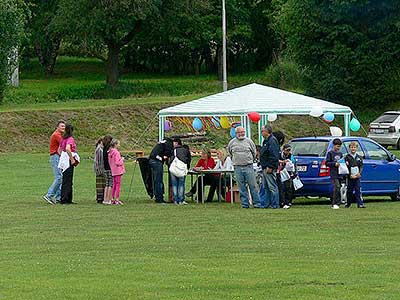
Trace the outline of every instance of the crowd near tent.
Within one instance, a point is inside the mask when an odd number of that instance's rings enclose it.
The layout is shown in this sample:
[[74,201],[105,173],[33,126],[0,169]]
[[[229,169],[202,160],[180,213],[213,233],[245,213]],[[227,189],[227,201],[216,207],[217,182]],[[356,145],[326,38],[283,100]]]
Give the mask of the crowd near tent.
[[350,136],[350,126],[352,111],[349,107],[287,91],[254,83],[226,91],[160,110],[158,115],[159,117],[159,140],[164,139],[165,125],[166,118],[181,117],[206,117],[219,116],[240,117],[240,123],[246,130],[246,136],[251,137],[251,121],[248,113],[257,112],[260,117],[258,124],[258,131],[259,143],[262,143],[261,131],[261,127],[267,124],[271,116],[290,115],[311,115],[316,111],[320,111],[320,115],[327,113],[333,114],[336,116],[343,116],[344,120],[344,132],[346,136]]

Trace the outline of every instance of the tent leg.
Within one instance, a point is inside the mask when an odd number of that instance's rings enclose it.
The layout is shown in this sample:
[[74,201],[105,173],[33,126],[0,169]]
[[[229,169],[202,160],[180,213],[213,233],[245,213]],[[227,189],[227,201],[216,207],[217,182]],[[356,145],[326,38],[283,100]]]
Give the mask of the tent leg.
[[159,141],[162,141],[164,138],[164,131],[165,121],[165,117],[161,116],[159,116]]
[[351,135],[349,125],[350,127],[350,122],[351,114],[345,114],[344,117],[344,122],[345,136],[349,136]]

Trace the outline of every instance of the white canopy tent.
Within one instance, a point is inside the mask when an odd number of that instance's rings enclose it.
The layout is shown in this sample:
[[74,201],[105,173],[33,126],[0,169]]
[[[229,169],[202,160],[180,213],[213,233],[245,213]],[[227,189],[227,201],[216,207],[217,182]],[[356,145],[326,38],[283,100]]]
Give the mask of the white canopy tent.
[[251,125],[248,117],[248,113],[253,112],[258,112],[261,118],[258,124],[258,131],[259,141],[261,144],[261,126],[267,124],[268,114],[287,115],[309,115],[311,111],[317,107],[321,108],[323,112],[333,112],[336,116],[341,115],[344,117],[345,136],[350,136],[350,129],[349,127],[352,111],[349,107],[318,99],[254,83],[216,94],[160,110],[159,113],[159,140],[164,139],[164,127],[166,118],[171,117],[196,117],[227,116],[240,117],[242,126],[245,127],[247,137],[251,136]]

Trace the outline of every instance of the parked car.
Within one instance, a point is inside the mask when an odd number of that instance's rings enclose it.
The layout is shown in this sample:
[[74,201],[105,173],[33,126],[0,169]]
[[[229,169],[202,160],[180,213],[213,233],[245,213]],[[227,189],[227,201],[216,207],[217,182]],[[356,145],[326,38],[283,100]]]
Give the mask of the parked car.
[[[349,145],[351,141],[355,141],[359,143],[358,152],[364,159],[364,168],[361,180],[363,195],[388,195],[394,200],[400,200],[400,160],[383,147],[371,139],[360,137],[341,137],[342,143],[341,151],[345,156],[349,151]],[[294,138],[289,142],[292,147],[292,151],[297,161],[297,168],[299,176],[305,186],[296,192],[294,196],[311,196],[330,197],[332,190],[332,185],[330,179],[330,169],[326,164],[326,157],[328,152],[333,146],[332,142],[335,137],[306,137],[302,138]]]
[[391,146],[395,147],[400,151],[400,111],[390,111],[386,112],[375,120],[369,125],[369,129],[368,138],[370,138],[377,142],[386,147]]

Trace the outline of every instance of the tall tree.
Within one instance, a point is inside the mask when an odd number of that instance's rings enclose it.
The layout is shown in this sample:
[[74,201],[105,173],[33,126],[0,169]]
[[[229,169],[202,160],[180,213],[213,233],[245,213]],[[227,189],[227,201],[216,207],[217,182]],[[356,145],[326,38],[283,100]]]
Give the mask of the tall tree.
[[4,96],[4,92],[10,79],[11,74],[15,67],[15,61],[12,56],[13,51],[18,47],[22,36],[24,23],[26,19],[26,11],[24,3],[18,0],[2,0],[0,4],[0,103],[2,103]]
[[308,88],[311,93],[357,107],[375,104],[386,104],[400,99],[400,26],[400,1],[394,0],[371,1],[367,0],[358,1],[354,0],[349,1],[335,0],[331,1],[309,0],[274,0],[281,4],[281,9],[277,15],[278,27],[286,42],[289,55],[302,65],[309,67],[312,79]]
[[55,21],[59,0],[25,0],[31,11],[31,17],[27,25],[27,30],[28,30],[32,45],[38,58],[39,62],[42,66],[46,75],[50,75],[53,74],[55,65],[59,50],[61,41],[63,36],[64,28],[57,25]]
[[141,28],[142,22],[149,14],[153,13],[159,1],[143,0],[77,0],[73,1],[67,0],[60,0],[59,17],[59,24],[65,24],[71,31],[69,32],[79,39],[80,38],[86,37],[90,40],[102,43],[107,48],[106,59],[106,83],[113,87],[117,86],[119,79],[119,62],[121,49],[125,46],[140,32]]

